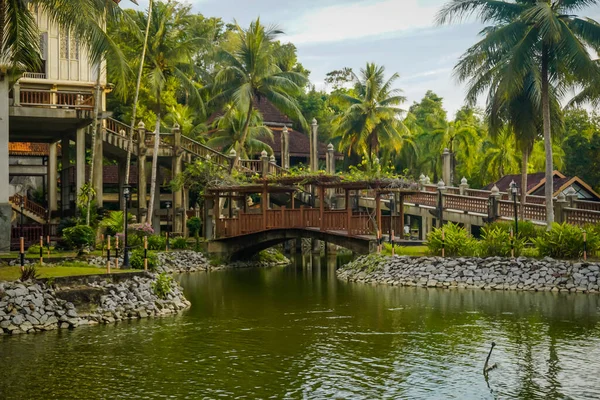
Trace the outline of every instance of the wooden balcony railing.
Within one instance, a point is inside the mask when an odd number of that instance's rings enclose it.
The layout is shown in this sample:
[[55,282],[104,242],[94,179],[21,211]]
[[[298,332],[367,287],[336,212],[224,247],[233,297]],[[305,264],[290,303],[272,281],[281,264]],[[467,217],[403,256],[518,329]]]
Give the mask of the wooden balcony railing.
[[48,90],[38,89],[20,88],[19,93],[19,105],[22,106],[75,109],[93,110],[94,104],[94,94],[90,91],[86,92],[82,91],[68,91]]
[[47,212],[45,208],[37,203],[29,199],[25,196],[19,194],[15,194],[12,196],[10,196],[9,200],[13,205],[19,206],[23,201],[23,209],[43,219],[47,219]]
[[444,208],[449,209],[484,214],[488,214],[488,199],[479,197],[473,197],[463,196],[451,194],[444,194]]

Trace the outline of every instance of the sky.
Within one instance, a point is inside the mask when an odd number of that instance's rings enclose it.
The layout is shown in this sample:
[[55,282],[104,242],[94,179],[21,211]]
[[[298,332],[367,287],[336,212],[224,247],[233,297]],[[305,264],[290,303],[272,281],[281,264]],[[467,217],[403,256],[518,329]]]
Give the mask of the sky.
[[[412,103],[421,99],[429,89],[443,97],[446,109],[451,117],[464,103],[465,88],[453,77],[453,68],[461,55],[478,40],[478,34],[482,26],[472,21],[455,25],[438,26],[435,22],[435,15],[447,0],[186,0],[195,11],[211,17],[220,17],[227,23],[236,20],[242,26],[246,26],[259,15],[264,24],[276,24],[286,33],[279,40],[294,43],[298,50],[299,61],[311,72],[310,79],[317,89],[327,89],[323,81],[327,72],[345,67],[352,67],[356,72],[368,62],[384,65],[389,76],[395,72],[401,76],[396,85],[403,90],[408,101],[402,107],[407,109]],[[600,5],[582,11],[581,14],[600,20]],[[147,0],[138,0],[140,10],[147,8]]]

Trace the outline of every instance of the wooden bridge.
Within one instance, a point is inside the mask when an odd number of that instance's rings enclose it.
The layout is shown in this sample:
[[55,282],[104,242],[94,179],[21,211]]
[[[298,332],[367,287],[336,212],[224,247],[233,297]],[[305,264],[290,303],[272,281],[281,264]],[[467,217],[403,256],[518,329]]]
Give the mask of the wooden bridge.
[[[396,245],[420,245],[433,227],[447,221],[461,224],[474,234],[475,228],[497,220],[515,220],[515,207],[520,219],[531,221],[539,225],[545,225],[546,209],[544,197],[528,196],[526,204],[515,203],[509,194],[494,190],[489,191],[469,189],[465,182],[458,188],[431,185],[425,182],[413,183],[395,180],[344,182],[337,176],[263,178],[260,183],[233,187],[209,188],[206,193],[205,234],[211,240],[209,251],[243,258],[257,251],[292,239],[307,238],[329,242],[362,253],[373,251],[381,240],[388,241],[393,238]],[[600,223],[600,203],[578,200],[576,193],[567,191],[567,195],[560,194],[554,203],[556,220],[582,226]],[[405,225],[411,225],[412,219],[419,224],[418,233],[405,235]],[[298,203],[302,193],[310,193],[308,202]],[[247,202],[252,198],[260,198],[260,207]],[[275,196],[279,198],[279,205],[274,200]]]

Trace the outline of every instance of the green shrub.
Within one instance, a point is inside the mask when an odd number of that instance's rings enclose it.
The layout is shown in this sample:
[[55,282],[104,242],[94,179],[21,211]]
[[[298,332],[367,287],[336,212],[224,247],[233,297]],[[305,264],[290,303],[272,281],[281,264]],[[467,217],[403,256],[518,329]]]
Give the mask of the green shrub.
[[34,255],[39,255],[40,249],[40,248],[39,244],[34,244],[30,246],[27,251],[27,254]]
[[176,249],[181,250],[187,249],[188,247],[187,239],[183,237],[179,237],[170,241],[170,245],[172,249]]
[[289,262],[288,258],[278,250],[273,248],[270,248],[259,252],[252,257],[252,261],[268,263],[273,264],[277,263],[277,264],[285,262]]
[[71,249],[82,248],[88,246],[93,246],[95,242],[95,233],[94,229],[86,225],[76,225],[76,226],[63,229],[63,237],[67,246]]
[[463,228],[456,224],[448,223],[442,228],[435,228],[427,237],[427,245],[430,253],[434,255],[441,255],[442,251],[442,229],[444,230],[445,236],[445,256],[471,256],[475,254],[478,245],[476,240]]
[[172,277],[164,273],[162,273],[157,276],[156,280],[152,284],[152,288],[155,295],[164,300],[171,291]]
[[191,217],[193,218],[188,219],[186,225],[189,231],[190,236],[194,236],[194,237],[200,234],[200,232],[202,224],[200,218],[196,217]]
[[477,255],[484,257],[493,257],[497,256],[504,257],[510,257],[512,248],[511,244],[514,243],[514,253],[516,257],[520,256],[524,247],[525,239],[519,235],[519,238],[510,238],[510,232],[503,229],[497,226],[490,225],[482,228],[482,237],[478,244]]
[[150,235],[152,236],[148,236],[148,249],[151,250],[159,250],[164,251],[166,247],[166,238],[162,236],[156,235]]
[[[550,231],[545,232],[533,241],[540,257],[546,256],[554,258],[571,259],[577,259],[583,257],[583,233],[582,229],[576,226],[565,223],[561,224],[555,223]],[[587,233],[587,249],[590,254],[597,252],[600,248],[600,237],[594,230]]]
[[[531,242],[541,234],[544,232],[544,228],[536,225],[530,221],[518,221],[518,236],[523,239],[527,242]],[[514,222],[502,221],[498,221],[490,224],[486,225],[487,228],[497,229],[501,229],[507,233],[510,233],[511,228],[514,232]]]
[[[130,264],[132,268],[137,269],[144,269],[144,249],[137,249],[130,253]],[[153,271],[155,270],[158,264],[158,259],[156,253],[152,251],[148,251],[147,255],[148,265],[148,270]]]
[[37,267],[34,265],[27,265],[22,269],[20,280],[23,282],[30,280],[34,280],[38,278],[38,274]]

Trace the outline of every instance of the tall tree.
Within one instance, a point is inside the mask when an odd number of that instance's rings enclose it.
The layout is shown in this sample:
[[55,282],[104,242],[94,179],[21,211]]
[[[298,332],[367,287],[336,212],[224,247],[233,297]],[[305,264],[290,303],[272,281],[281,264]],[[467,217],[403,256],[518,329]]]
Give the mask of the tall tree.
[[192,78],[190,72],[193,68],[193,55],[200,44],[204,42],[204,38],[188,36],[187,28],[191,21],[190,6],[182,6],[173,2],[164,3],[160,2],[153,7],[151,17],[141,12],[136,14],[138,25],[142,28],[148,25],[147,18],[151,18],[149,38],[147,49],[147,58],[144,63],[146,82],[150,91],[155,97],[155,108],[156,118],[153,155],[152,162],[150,199],[148,207],[147,222],[151,222],[153,213],[158,163],[158,151],[160,140],[161,116],[162,109],[161,98],[162,92],[168,81],[175,81],[182,90],[189,94],[191,103],[203,111],[204,105],[199,92],[198,84]]
[[[206,145],[214,148],[219,149],[227,155],[231,149],[242,149],[238,156],[243,159],[249,159],[252,154],[265,150],[268,154],[273,154],[272,147],[259,139],[273,140],[273,135],[271,130],[263,124],[262,116],[258,110],[253,110],[250,116],[250,123],[246,124],[246,114],[245,110],[239,110],[230,104],[223,107],[224,114],[220,116],[215,120],[213,125],[215,129],[207,135],[209,138]],[[248,131],[245,143],[240,147],[243,130],[246,125],[248,125]]]
[[402,118],[405,111],[397,107],[406,100],[401,94],[401,90],[392,87],[399,76],[396,72],[389,79],[385,80],[385,68],[372,63],[367,63],[366,67],[360,70],[360,77],[352,72],[356,96],[336,91],[335,95],[347,104],[347,108],[337,121],[336,128],[337,135],[341,138],[339,148],[349,154],[353,151],[368,158],[372,161],[373,156],[378,156],[381,146],[389,146],[399,152],[403,144],[402,135],[408,131],[403,123]]
[[236,152],[241,155],[247,141],[254,108],[253,99],[267,98],[276,108],[298,121],[307,129],[305,120],[299,108],[296,98],[301,92],[307,81],[306,75],[293,71],[283,71],[274,52],[273,45],[274,40],[283,32],[274,27],[265,27],[258,19],[251,23],[248,29],[243,29],[236,22],[231,38],[231,42],[219,51],[217,57],[221,67],[216,73],[214,90],[216,103],[231,103],[239,110],[243,110],[246,114],[241,131],[241,136],[237,145]]
[[540,105],[546,157],[546,183],[545,188],[547,221],[549,229],[554,220],[553,200],[552,127],[551,101],[553,93],[563,93],[567,87],[576,84],[586,85],[598,78],[600,74],[587,48],[600,49],[600,25],[592,19],[579,17],[575,13],[585,7],[598,4],[598,0],[454,0],[447,3],[438,14],[438,22],[443,24],[475,14],[482,23],[490,25],[481,32],[483,38],[463,55],[456,69],[459,79],[471,81],[469,95],[471,99],[486,91],[496,84],[496,69],[505,67],[510,75],[510,84],[507,89],[516,94],[522,92],[528,78],[533,74],[540,96],[531,100]]

